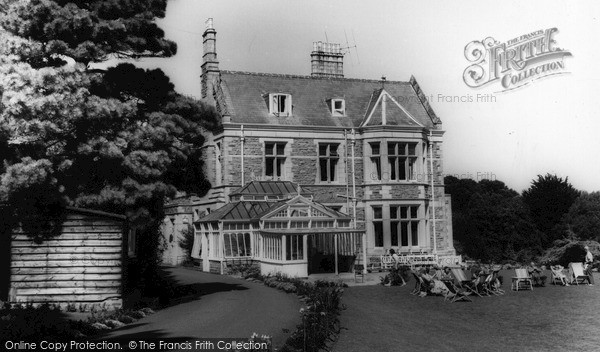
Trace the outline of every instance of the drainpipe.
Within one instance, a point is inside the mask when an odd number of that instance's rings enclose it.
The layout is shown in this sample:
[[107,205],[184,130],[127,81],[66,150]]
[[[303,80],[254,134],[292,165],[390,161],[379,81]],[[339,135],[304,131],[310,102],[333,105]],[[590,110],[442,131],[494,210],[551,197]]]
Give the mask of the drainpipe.
[[433,253],[437,255],[436,225],[435,202],[434,174],[433,161],[433,143],[432,139],[433,137],[432,130],[429,130],[429,145],[430,157],[431,179],[431,205],[432,217],[433,239]]
[[244,131],[244,127],[245,126],[241,125],[241,139],[240,137],[241,143],[241,186],[243,187],[245,184],[245,180],[244,161],[244,144],[245,140]]
[[[355,166],[355,148],[356,140],[355,131],[353,128],[351,131],[352,137],[351,135],[352,150],[351,148],[352,166],[352,181],[353,199],[353,228],[357,230],[357,204],[356,189]],[[362,239],[363,273],[366,274],[367,272],[367,258],[366,249],[367,243],[366,236],[366,232],[362,232]]]

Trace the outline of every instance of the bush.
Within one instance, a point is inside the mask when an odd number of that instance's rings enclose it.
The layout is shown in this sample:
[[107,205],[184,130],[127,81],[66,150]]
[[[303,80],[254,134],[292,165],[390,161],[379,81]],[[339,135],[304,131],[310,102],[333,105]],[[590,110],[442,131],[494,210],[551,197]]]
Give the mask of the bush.
[[316,352],[328,348],[328,344],[336,340],[340,330],[338,317],[342,308],[341,298],[345,284],[321,280],[309,282],[296,278],[291,278],[285,275],[278,273],[273,276],[261,277],[265,285],[279,289],[289,293],[295,293],[306,301],[307,307],[300,310],[302,322],[288,339],[280,351],[307,351]]

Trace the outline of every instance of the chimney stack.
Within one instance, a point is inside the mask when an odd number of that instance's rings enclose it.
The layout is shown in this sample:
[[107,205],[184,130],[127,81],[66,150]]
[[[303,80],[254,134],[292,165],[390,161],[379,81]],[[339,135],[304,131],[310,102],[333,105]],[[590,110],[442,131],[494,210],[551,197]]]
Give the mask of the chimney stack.
[[203,62],[201,66],[202,71],[201,82],[202,86],[201,93],[202,99],[214,105],[213,88],[215,82],[219,75],[219,70],[216,49],[216,31],[213,27],[213,19],[210,18],[205,22],[206,26],[203,36]]
[[320,41],[318,42],[313,42],[313,50],[311,53],[311,76],[320,77],[334,77],[343,78],[343,58],[344,54],[341,49],[340,44],[326,43]]

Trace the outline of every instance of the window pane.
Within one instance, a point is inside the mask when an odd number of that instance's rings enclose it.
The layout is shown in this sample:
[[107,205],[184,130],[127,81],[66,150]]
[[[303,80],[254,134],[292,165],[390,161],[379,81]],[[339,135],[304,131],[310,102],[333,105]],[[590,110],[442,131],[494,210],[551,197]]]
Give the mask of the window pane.
[[416,206],[412,206],[411,208],[410,206],[411,218],[413,218],[414,219],[418,217],[418,207]]
[[402,206],[404,207],[400,207],[400,216],[403,220],[404,219],[408,218],[408,207]]
[[266,158],[265,161],[266,165],[265,166],[265,175],[268,176],[273,176],[273,173],[274,169],[273,168],[274,158]]
[[374,163],[376,175],[375,173],[374,177],[375,176],[377,180],[381,180],[381,161],[379,157],[375,158],[372,158],[373,163]]
[[411,239],[413,247],[418,245],[418,222],[414,221],[415,222],[411,222]]
[[401,246],[405,246],[403,247],[409,246],[408,237],[408,222],[402,222],[401,225]]
[[279,155],[284,155],[285,147],[285,143],[279,143],[277,144],[276,145],[276,154]]
[[373,217],[376,219],[382,219],[382,208],[380,207],[373,207]]
[[390,217],[391,219],[395,219],[398,218],[398,211],[397,213],[398,207],[396,206],[390,206]]
[[330,156],[334,156],[336,157],[338,156],[337,149],[337,145],[329,145],[329,154]]
[[406,180],[407,178],[407,173],[406,166],[407,158],[399,158],[399,178],[397,179],[402,180]]
[[378,143],[370,143],[372,152],[372,155],[379,155],[380,153],[380,143],[376,142]]
[[327,152],[328,146],[327,144],[319,144],[319,156],[327,156]]
[[285,112],[286,102],[286,98],[288,98],[284,95],[279,95],[278,110],[278,112],[282,112],[281,113]]
[[391,245],[397,247],[398,245],[398,232],[399,222],[395,221],[394,221],[390,223],[391,227]]
[[282,177],[282,165],[284,160],[280,158],[279,158],[277,159],[276,160],[276,176],[280,177],[281,175]]
[[375,247],[383,247],[383,223],[381,222],[375,222],[373,223],[374,227]]
[[326,181],[328,180],[328,176],[327,172],[328,168],[328,160],[326,159],[321,159],[319,160],[320,168],[320,180],[322,181]]
[[391,157],[390,159],[389,157],[390,173],[390,179],[392,180],[396,180],[397,178],[397,158],[393,157]]
[[396,155],[396,144],[394,143],[388,143],[388,155]]
[[409,144],[408,147],[408,155],[416,155],[416,144]]
[[331,160],[330,159],[330,163],[329,167],[330,167],[329,181],[334,181],[336,178],[336,170],[337,160],[335,159]]
[[273,150],[275,145],[272,143],[266,143],[265,146],[265,154],[268,155],[274,155]]

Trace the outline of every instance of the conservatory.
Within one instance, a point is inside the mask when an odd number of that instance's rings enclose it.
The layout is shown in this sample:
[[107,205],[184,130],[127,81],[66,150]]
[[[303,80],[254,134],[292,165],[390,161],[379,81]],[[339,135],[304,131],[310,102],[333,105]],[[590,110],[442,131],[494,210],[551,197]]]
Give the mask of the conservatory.
[[192,255],[199,263],[204,272],[224,273],[228,265],[243,264],[259,266],[262,274],[282,273],[290,276],[305,277],[313,273],[333,273],[350,271],[354,262],[358,256],[366,256],[363,250],[364,231],[352,228],[352,219],[347,215],[311,200],[299,193],[286,199],[256,199],[259,197],[231,197],[233,201],[200,219],[194,223],[195,231],[195,241]]

